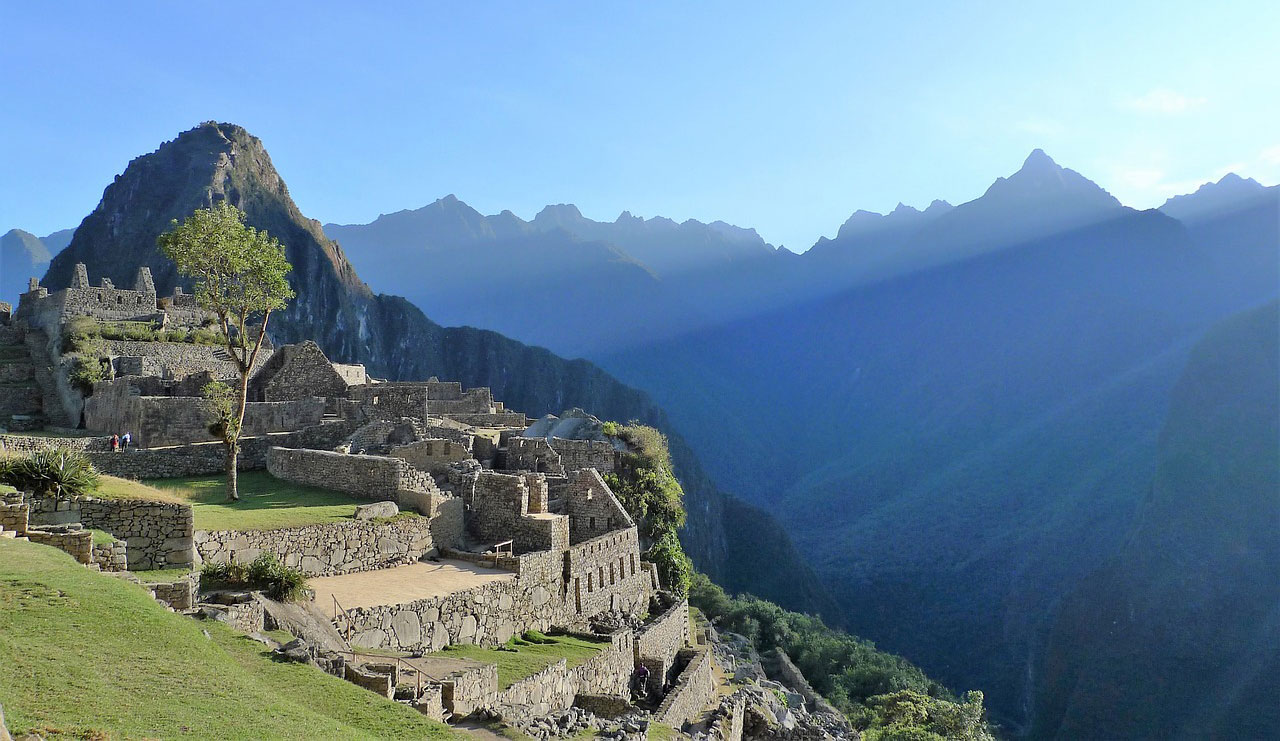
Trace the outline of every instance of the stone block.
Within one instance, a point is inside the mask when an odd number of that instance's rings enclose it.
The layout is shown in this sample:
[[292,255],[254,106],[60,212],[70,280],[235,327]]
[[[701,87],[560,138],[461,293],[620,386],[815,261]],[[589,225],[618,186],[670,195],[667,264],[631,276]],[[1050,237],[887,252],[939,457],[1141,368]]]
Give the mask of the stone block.
[[399,514],[399,507],[395,502],[387,501],[368,503],[356,506],[354,518],[358,520],[370,520],[378,518],[386,518],[393,517]]

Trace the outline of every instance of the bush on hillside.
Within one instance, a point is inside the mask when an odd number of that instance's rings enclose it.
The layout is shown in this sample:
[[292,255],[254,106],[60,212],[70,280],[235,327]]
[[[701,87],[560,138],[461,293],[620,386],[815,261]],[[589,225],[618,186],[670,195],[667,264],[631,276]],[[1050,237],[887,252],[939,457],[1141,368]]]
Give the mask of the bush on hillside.
[[702,574],[694,574],[689,594],[690,604],[702,611],[719,629],[743,634],[762,653],[776,648],[785,651],[817,691],[839,708],[869,740],[911,739],[926,741],[944,737],[984,741],[992,738],[983,718],[982,693],[970,692],[961,703],[942,685],[930,679],[918,668],[901,657],[877,650],[871,643],[826,626],[820,618],[787,611],[773,603],[750,596],[732,597]]
[[51,450],[37,451],[28,455],[0,460],[0,481],[22,491],[33,491],[39,494],[54,496],[69,496],[92,493],[100,483],[100,475],[85,453],[60,447]]
[[267,596],[280,601],[294,601],[301,597],[306,588],[307,578],[300,570],[283,565],[273,553],[263,553],[249,564],[228,562],[220,563],[206,563],[201,570],[201,588],[224,587],[256,589],[264,592]]
[[657,564],[661,581],[666,588],[681,595],[687,592],[693,569],[679,542],[678,531],[685,524],[684,492],[673,471],[666,438],[655,428],[634,423],[624,426],[614,422],[603,424],[605,434],[622,440],[627,446],[627,452],[622,455],[618,469],[603,478],[637,524],[645,560]]
[[104,361],[99,358],[87,355],[77,355],[72,359],[68,375],[68,380],[72,386],[86,396],[92,393],[94,384],[106,380],[110,377],[110,366],[109,361]]

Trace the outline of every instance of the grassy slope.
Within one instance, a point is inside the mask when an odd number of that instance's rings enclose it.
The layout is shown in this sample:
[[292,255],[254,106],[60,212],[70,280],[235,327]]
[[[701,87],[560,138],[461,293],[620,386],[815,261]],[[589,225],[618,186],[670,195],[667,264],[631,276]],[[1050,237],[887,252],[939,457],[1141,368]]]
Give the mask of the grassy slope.
[[516,646],[517,651],[503,651],[471,645],[458,645],[450,646],[435,655],[451,658],[462,658],[498,665],[499,689],[505,689],[515,682],[541,670],[564,657],[570,669],[582,664],[602,648],[604,644],[567,636],[549,636],[556,643],[550,644],[533,644]]
[[298,738],[446,738],[451,732],[414,711],[307,666],[273,661],[264,647],[216,623],[200,623],[165,610],[133,584],[88,571],[54,548],[0,539],[0,701],[12,731],[35,729],[50,736],[93,737],[88,731],[99,731],[108,738],[199,737],[229,739]]

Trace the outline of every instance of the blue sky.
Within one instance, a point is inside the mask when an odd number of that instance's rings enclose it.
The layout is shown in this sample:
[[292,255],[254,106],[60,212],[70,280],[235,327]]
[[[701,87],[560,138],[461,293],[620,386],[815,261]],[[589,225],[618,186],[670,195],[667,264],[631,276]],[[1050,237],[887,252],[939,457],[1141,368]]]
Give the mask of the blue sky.
[[612,220],[624,208],[638,215],[725,221],[757,228],[768,241],[802,251],[858,208],[883,211],[902,201],[922,208],[935,197],[960,202],[979,196],[995,177],[1013,172],[1035,146],[1100,183],[1128,205],[1147,208],[1232,170],[1271,185],[1280,179],[1280,2],[741,3],[39,3],[0,0],[0,158],[0,231],[16,226],[40,234],[78,224],[129,160],[205,119],[234,121],[262,138],[304,213],[321,221],[366,222],[384,212],[417,207],[451,192],[487,214],[507,208],[528,219],[546,203],[573,202],[591,218]]

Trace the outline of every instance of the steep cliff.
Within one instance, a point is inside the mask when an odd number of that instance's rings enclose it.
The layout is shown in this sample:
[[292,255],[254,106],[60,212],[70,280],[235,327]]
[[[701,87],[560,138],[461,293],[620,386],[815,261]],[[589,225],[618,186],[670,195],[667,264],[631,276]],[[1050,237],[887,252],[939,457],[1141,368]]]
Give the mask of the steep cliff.
[[[126,286],[140,265],[150,266],[159,292],[168,293],[178,280],[174,267],[155,247],[157,236],[194,210],[226,199],[246,212],[248,223],[273,235],[285,245],[294,270],[290,278],[298,297],[270,327],[277,344],[314,338],[333,360],[364,363],[374,375],[395,379],[421,379],[433,375],[462,382],[465,386],[489,386],[508,406],[536,416],[578,406],[608,419],[644,421],[669,433],[676,469],[685,485],[690,515],[683,541],[696,564],[731,590],[748,590],[799,610],[820,611],[828,605],[816,581],[775,521],[714,489],[687,445],[673,433],[665,414],[643,393],[622,384],[586,360],[570,361],[485,330],[440,327],[402,297],[375,294],[359,277],[337,243],[326,238],[318,222],[305,217],[295,205],[260,140],[237,125],[207,122],[160,146],[156,152],[138,157],[105,189],[101,203],[76,229],[70,244],[54,258],[42,284],[54,288],[67,285],[76,262],[84,262],[95,282],[101,275]],[[738,546],[726,533],[749,533],[760,548]]]
[[1280,559],[1280,304],[1274,302],[1221,323],[1196,346],[1175,389],[1159,443],[1155,476],[1125,548],[1062,602],[1039,673],[1034,734],[1038,738],[1123,738],[1127,739],[1276,738],[1280,728],[1280,582],[1275,578]]

